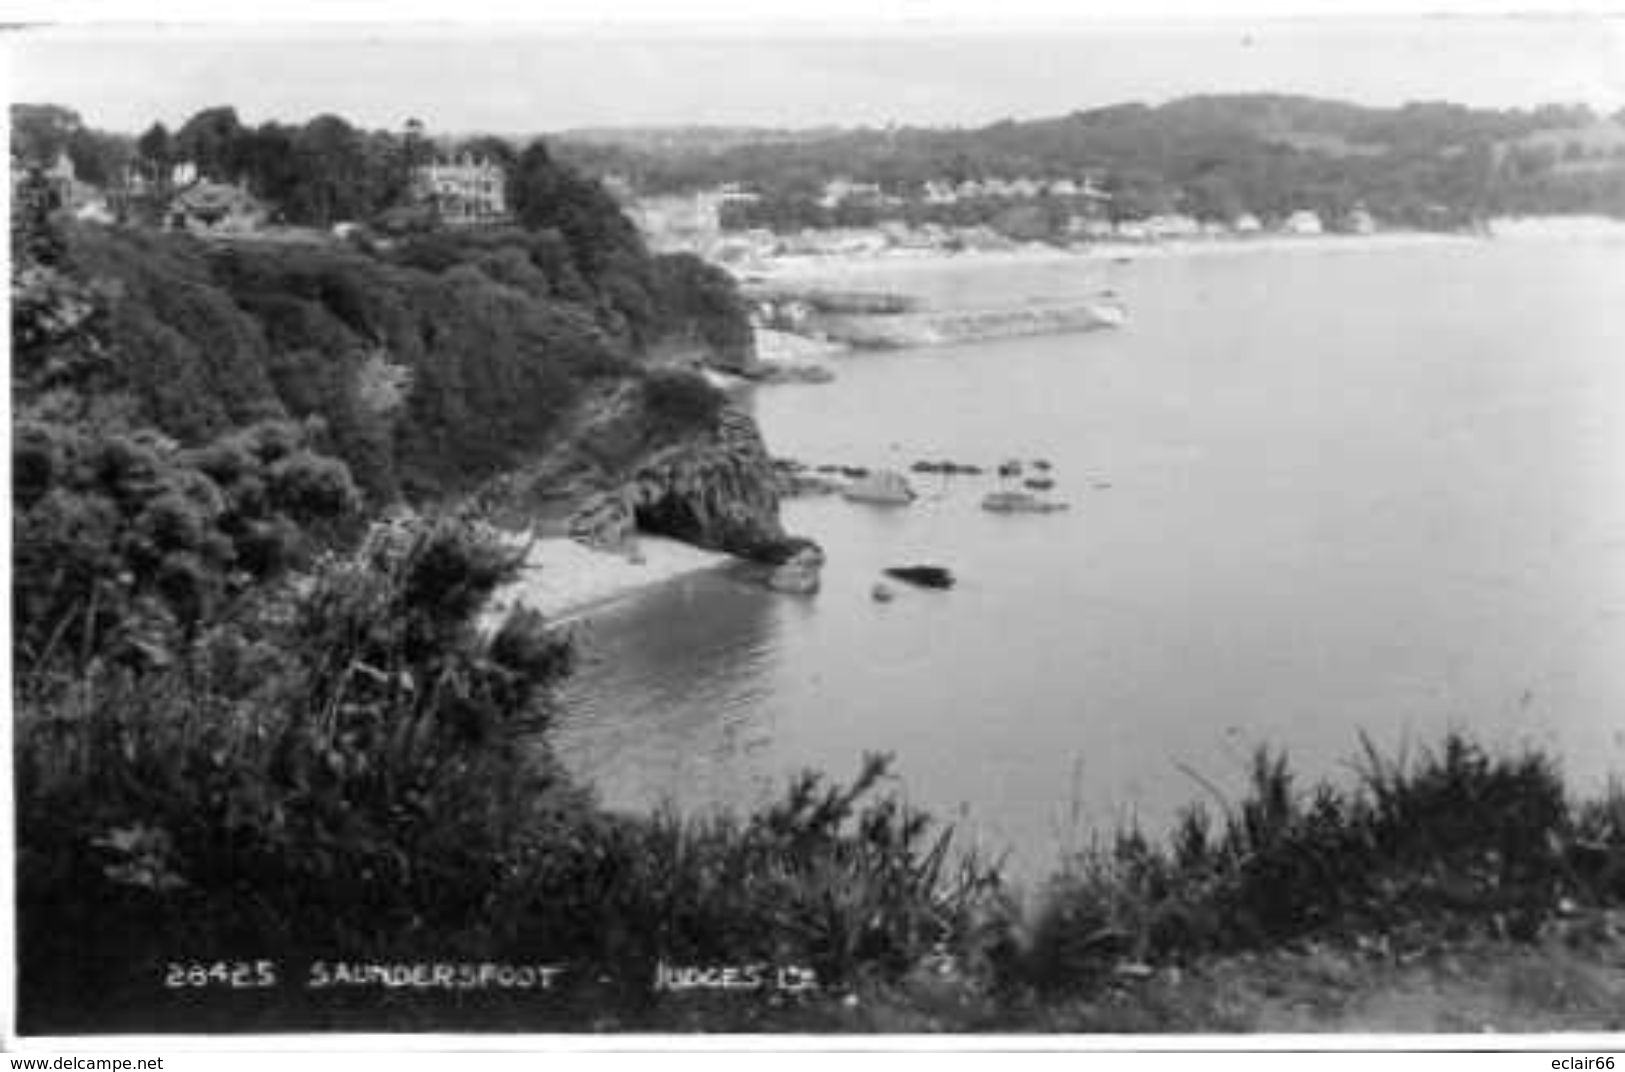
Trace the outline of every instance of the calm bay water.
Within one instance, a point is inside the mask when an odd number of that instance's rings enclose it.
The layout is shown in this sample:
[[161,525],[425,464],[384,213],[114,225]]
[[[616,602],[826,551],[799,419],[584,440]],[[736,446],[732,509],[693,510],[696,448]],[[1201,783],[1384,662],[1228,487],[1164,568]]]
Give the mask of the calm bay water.
[[[1493,744],[1540,743],[1556,751],[1579,789],[1625,771],[1625,243],[1528,241],[1227,254],[975,269],[906,269],[889,281],[944,304],[1050,298],[1114,288],[1132,312],[1123,330],[840,359],[836,384],[759,390],[753,404],[772,451],[807,461],[904,468],[920,457],[993,465],[1006,457],[1049,459],[1070,513],[1003,517],[978,509],[996,477],[912,477],[923,497],[908,509],[867,508],[830,497],[786,503],[787,527],[819,540],[828,554],[822,594],[810,599],[773,595],[721,574],[688,578],[601,613],[584,634],[584,660],[556,738],[565,760],[614,806],[757,804],[803,766],[848,777],[866,750],[894,752],[906,795],[1011,853],[1017,873],[1039,874],[1060,847],[1131,815],[1154,827],[1207,790],[1182,767],[1230,794],[1255,743],[1284,746],[1305,775],[1345,777],[1362,729],[1388,750],[1434,743],[1452,725]],[[944,563],[961,579],[949,593],[901,589],[889,605],[869,597],[881,567],[911,562]]]

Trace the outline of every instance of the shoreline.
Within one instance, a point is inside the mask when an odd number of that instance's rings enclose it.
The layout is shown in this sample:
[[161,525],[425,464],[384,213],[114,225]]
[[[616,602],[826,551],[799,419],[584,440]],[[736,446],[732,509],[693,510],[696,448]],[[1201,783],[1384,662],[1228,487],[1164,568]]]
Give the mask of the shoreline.
[[486,627],[495,628],[510,611],[522,607],[541,612],[550,627],[577,621],[635,595],[681,577],[723,566],[734,560],[725,553],[704,550],[671,538],[639,534],[631,553],[596,550],[568,537],[547,537],[536,540],[526,557],[520,577],[496,591],[481,616]]
[[[956,252],[897,250],[874,254],[801,255],[771,259],[751,271],[759,280],[807,285],[837,277],[841,280],[947,268],[971,271],[1044,264],[1087,264],[1142,257],[1163,258],[1281,252],[1346,252],[1486,242],[1591,239],[1625,240],[1625,221],[1594,217],[1511,217],[1491,219],[1486,235],[1395,230],[1366,235],[1270,235],[1197,238],[1150,242],[1108,242],[1073,248],[1030,245],[1021,248]],[[727,565],[733,557],[668,538],[640,534],[633,550],[626,552],[596,550],[567,537],[545,537],[533,543],[518,579],[496,591],[484,613],[491,627],[516,606],[533,608],[554,625],[576,621],[654,587],[697,572]],[[779,330],[756,328],[759,345],[765,343],[764,366],[786,369],[809,367],[828,371],[830,360],[862,349]],[[727,389],[756,385],[750,380],[711,373],[717,386]],[[917,346],[944,345],[920,341]]]
[[1582,239],[1625,240],[1625,220],[1591,216],[1492,217],[1484,234],[1409,230],[1380,231],[1369,234],[1274,234],[1186,237],[1144,241],[1109,240],[1070,247],[1033,243],[1007,248],[954,250],[891,249],[872,253],[794,254],[767,257],[726,266],[740,281],[807,284],[837,278],[843,282],[866,275],[885,275],[950,268],[976,269],[1110,261],[1122,259],[1219,256],[1266,253],[1347,252],[1426,246],[1431,247],[1497,241],[1509,242]]

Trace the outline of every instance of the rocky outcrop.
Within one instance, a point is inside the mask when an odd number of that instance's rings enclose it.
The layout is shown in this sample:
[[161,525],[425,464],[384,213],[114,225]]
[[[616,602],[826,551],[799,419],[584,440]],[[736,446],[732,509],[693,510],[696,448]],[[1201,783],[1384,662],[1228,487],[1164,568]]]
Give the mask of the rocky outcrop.
[[568,520],[568,532],[571,537],[594,548],[619,551],[630,547],[636,532],[636,515],[626,497],[618,492],[599,492],[590,496]]
[[[577,420],[573,436],[527,477],[532,501],[540,508],[552,500],[569,536],[592,546],[621,551],[629,547],[638,532],[666,535],[705,549],[720,551],[778,568],[817,545],[787,535],[779,518],[779,476],[751,417],[729,404],[722,404],[713,420],[700,427],[662,431],[642,407],[636,390],[624,389],[600,400]],[[811,559],[804,555],[799,568],[815,572]]]
[[832,370],[822,365],[784,361],[760,362],[749,378],[758,383],[773,384],[821,384],[833,382],[835,375]]
[[956,475],[980,475],[983,471],[982,467],[972,464],[964,464],[946,460],[942,461],[921,460],[914,463],[910,467],[913,472],[929,474]]
[[1048,513],[1066,510],[1070,507],[1066,503],[1046,500],[1026,491],[1003,490],[990,493],[983,498],[981,505],[983,510],[999,513]]
[[817,592],[820,586],[821,569],[824,562],[823,552],[815,545],[808,544],[797,551],[783,564],[773,568],[766,578],[767,587],[777,591],[795,594],[812,594]]
[[885,315],[911,312],[919,306],[919,300],[907,295],[885,292],[839,290],[817,287],[757,285],[743,286],[742,295],[751,307],[753,319],[766,328],[808,335],[808,326],[819,316],[851,314],[866,315]]
[[788,538],[778,517],[777,476],[752,418],[729,405],[720,412],[713,434],[668,446],[649,457],[617,491],[634,516],[638,528],[675,537],[695,545],[764,561],[781,561],[789,555],[784,546]]
[[917,497],[905,476],[893,471],[881,470],[870,474],[866,473],[855,480],[841,492],[848,501],[882,505],[907,505]]
[[[1119,326],[1127,319],[1122,305],[1114,301],[1074,300],[979,308],[943,310],[924,308],[914,296],[880,291],[833,291],[815,287],[759,286],[743,287],[760,338],[800,337],[806,344],[841,349],[893,349],[944,345],[1007,337],[1082,331]],[[784,344],[776,341],[773,347],[782,349]]]
[[1060,302],[1056,303],[982,309],[919,312],[890,315],[813,315],[807,319],[808,331],[855,349],[894,349],[947,345],[1000,338],[1097,330],[1121,325],[1125,319],[1119,306],[1091,302]]
[[956,581],[951,571],[943,567],[931,565],[910,565],[886,568],[883,572],[888,576],[921,587],[940,589],[952,588]]
[[831,495],[838,493],[846,487],[846,481],[834,477],[801,471],[789,471],[781,469],[779,473],[779,490],[781,497],[787,498]]

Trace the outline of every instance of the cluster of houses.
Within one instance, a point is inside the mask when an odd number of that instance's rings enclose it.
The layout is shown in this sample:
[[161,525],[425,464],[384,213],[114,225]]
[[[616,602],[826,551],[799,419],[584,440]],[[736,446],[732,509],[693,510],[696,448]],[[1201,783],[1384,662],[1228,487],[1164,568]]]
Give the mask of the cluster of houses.
[[100,189],[79,179],[75,166],[66,152],[60,152],[55,159],[47,163],[22,161],[13,155],[10,168],[12,201],[16,203],[18,192],[33,170],[44,185],[51,203],[59,209],[68,211],[80,218],[98,220],[113,218],[107,197]]
[[1375,233],[1378,225],[1370,212],[1362,206],[1356,206],[1332,227],[1316,212],[1304,209],[1291,212],[1272,227],[1267,226],[1256,214],[1244,212],[1229,221],[1203,220],[1184,214],[1161,214],[1139,219],[1108,220],[1104,218],[1074,217],[1069,223],[1067,236],[1087,240],[1109,240],[1143,242],[1209,237],[1253,236],[1268,233],[1303,236],[1318,235],[1334,229],[1340,233],[1366,235]]
[[920,185],[915,195],[908,197],[886,194],[878,184],[841,178],[832,179],[824,185],[819,200],[821,206],[832,209],[846,203],[857,202],[885,206],[899,206],[911,200],[930,205],[946,205],[986,199],[1026,200],[1048,197],[1069,199],[1079,198],[1104,204],[1111,196],[1099,186],[1099,176],[1087,175],[1078,180],[1070,177],[1040,178],[1020,177],[1009,179],[995,177],[982,180],[967,179],[956,183],[946,179],[930,180]]
[[186,161],[163,169],[149,163],[131,164],[115,182],[102,187],[81,180],[66,151],[44,164],[12,158],[10,170],[13,196],[33,172],[44,182],[54,207],[84,221],[112,224],[138,216],[150,218],[166,229],[216,233],[245,233],[263,228],[269,218],[268,208],[251,194],[243,183],[222,183],[199,175],[196,165]]
[[[1103,177],[1092,174],[1076,179],[1070,177],[967,180],[955,184],[944,179],[923,182],[914,198],[886,195],[878,184],[836,179],[825,184],[819,203],[827,209],[855,202],[895,208],[911,201],[928,205],[945,205],[984,200],[1030,201],[1045,197],[1060,200],[1073,208],[1068,230],[1071,237],[1102,238],[1136,241],[1263,232],[1266,228],[1256,215],[1244,212],[1230,222],[1202,221],[1188,215],[1172,213],[1128,220],[1110,220],[1108,208],[1113,196],[1102,186]],[[1310,210],[1290,212],[1274,229],[1280,234],[1322,234],[1332,226]],[[1346,233],[1372,234],[1376,223],[1364,206],[1356,206],[1335,228]],[[734,199],[746,196],[735,187]]]
[[[64,151],[48,163],[11,159],[12,195],[33,171],[45,182],[54,205],[81,220],[110,223],[145,217],[165,229],[222,236],[264,233],[275,219],[272,207],[252,193],[244,181],[224,182],[201,174],[195,163],[181,162],[165,168],[146,161],[131,164],[116,182],[105,188],[81,181],[71,158]],[[506,171],[500,163],[474,154],[462,153],[436,158],[412,169],[408,200],[413,206],[430,209],[440,225],[460,227],[501,223],[510,219],[506,195]],[[339,230],[354,224],[339,224]]]
[[[879,184],[838,177],[825,182],[816,200],[820,207],[831,210],[848,205],[863,205],[881,208],[899,208],[910,202],[939,205],[986,199],[1029,200],[1044,196],[1081,199],[1103,205],[1111,199],[1099,186],[1094,176],[1084,178],[967,180],[956,184],[943,179],[923,183],[913,195],[907,197],[886,193]],[[723,216],[729,206],[754,204],[761,196],[736,182],[684,194],[644,197],[634,197],[625,181],[611,176],[605,185],[616,192],[645,234],[659,241],[692,246],[697,242],[713,240],[723,229]]]
[[[1044,197],[1064,199],[1070,207],[1064,236],[1067,240],[1140,242],[1275,233],[1310,236],[1330,230],[1369,235],[1377,224],[1363,207],[1356,207],[1342,219],[1326,222],[1309,209],[1294,211],[1270,228],[1250,212],[1223,223],[1175,213],[1114,220],[1105,208],[1112,198],[1091,175],[1082,177],[926,181],[910,199],[884,193],[877,184],[838,178],[825,183],[818,202],[828,209],[855,202],[891,208],[913,201],[934,206],[991,197],[1019,202]],[[730,261],[788,253],[850,253],[997,247],[1011,242],[987,226],[908,225],[896,219],[872,227],[814,230],[782,236],[765,230],[724,231],[723,218],[729,206],[755,203],[759,195],[734,182],[689,194],[641,198],[620,190],[628,210],[656,250],[688,250]],[[127,219],[138,204],[164,228],[217,235],[245,235],[267,231],[274,219],[272,209],[239,181],[230,183],[200,174],[195,164],[186,161],[161,170],[150,163],[133,164],[112,188],[102,189],[80,180],[67,153],[45,165],[34,165],[50,188],[56,204],[82,219],[105,222]],[[438,156],[412,169],[408,205],[428,210],[441,226],[464,227],[503,223],[511,218],[506,192],[507,176],[502,163],[481,155],[465,152]],[[12,169],[13,192],[30,165],[14,159]]]
[[621,200],[623,206],[643,233],[659,240],[691,245],[697,241],[713,239],[722,232],[722,216],[727,206],[756,203],[760,196],[734,183],[686,194],[637,197],[625,183],[612,177],[605,185]]
[[[1078,177],[926,181],[908,198],[885,192],[878,184],[837,177],[824,185],[817,201],[826,210],[859,203],[881,209],[899,209],[911,203],[936,206],[989,199],[1018,202],[1047,198],[1060,199],[1067,213],[1065,240],[1143,242],[1264,234],[1317,235],[1328,231],[1370,235],[1378,226],[1364,206],[1357,206],[1340,218],[1325,221],[1316,212],[1301,208],[1269,224],[1247,211],[1228,221],[1200,220],[1188,214],[1172,213],[1117,220],[1108,209],[1112,198],[1095,175]],[[652,245],[660,250],[688,250],[730,261],[786,253],[862,253],[868,251],[991,247],[1011,243],[988,228],[929,224],[911,227],[896,219],[869,228],[835,227],[784,235],[760,229],[726,231],[723,218],[728,205],[756,203],[760,197],[735,182],[689,194],[639,198],[622,191],[627,207]]]
[[[986,224],[961,226],[933,223],[911,225],[900,220],[884,220],[869,227],[827,227],[780,234],[765,228],[722,230],[713,205],[703,197],[662,198],[633,205],[633,213],[651,247],[659,252],[693,252],[724,263],[745,263],[785,255],[875,255],[887,253],[1009,249],[1023,242]],[[1186,214],[1161,214],[1139,219],[1114,220],[1103,214],[1072,214],[1058,239],[1071,243],[1109,242],[1154,243],[1170,241],[1259,237],[1266,235],[1313,236],[1331,232],[1364,235],[1375,233],[1378,224],[1366,208],[1358,206],[1339,220],[1327,221],[1314,211],[1301,208],[1270,224],[1251,213],[1241,213],[1230,221],[1202,220]]]

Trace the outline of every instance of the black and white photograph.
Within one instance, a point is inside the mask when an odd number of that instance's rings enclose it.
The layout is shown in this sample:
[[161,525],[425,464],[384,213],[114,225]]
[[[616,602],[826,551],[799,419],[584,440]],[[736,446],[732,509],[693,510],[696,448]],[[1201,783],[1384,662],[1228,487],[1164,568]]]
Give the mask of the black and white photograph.
[[529,23],[490,21],[38,23],[6,27],[10,200],[10,889],[15,1037],[622,1037],[1198,1039],[1501,1038],[1503,1046],[1625,1031],[1625,16],[1488,14],[997,20]]

